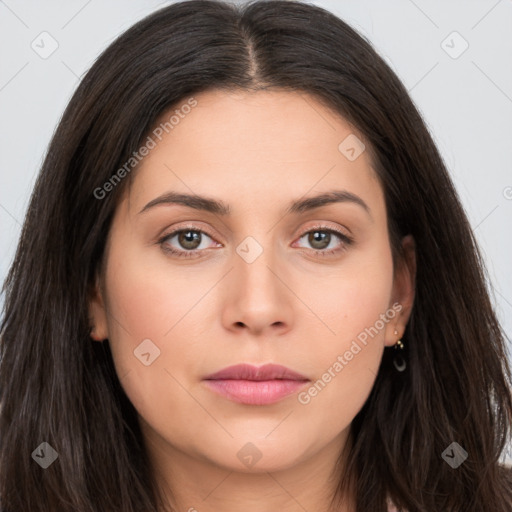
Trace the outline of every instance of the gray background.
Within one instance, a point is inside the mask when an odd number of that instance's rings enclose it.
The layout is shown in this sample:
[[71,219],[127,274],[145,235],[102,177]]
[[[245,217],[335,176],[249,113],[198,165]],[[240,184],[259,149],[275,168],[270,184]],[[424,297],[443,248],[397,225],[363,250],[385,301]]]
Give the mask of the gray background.
[[[495,307],[510,341],[512,330],[512,275],[510,271],[512,190],[512,0],[387,0],[324,0],[310,2],[328,9],[345,20],[369,39],[404,83],[425,119],[451,172],[488,266]],[[0,113],[0,279],[2,283],[12,259],[30,194],[46,148],[55,127],[80,78],[103,49],[136,21],[167,3],[145,0],[69,0],[65,2],[0,0]],[[48,57],[53,44],[59,47]],[[512,446],[507,461],[512,464]]]

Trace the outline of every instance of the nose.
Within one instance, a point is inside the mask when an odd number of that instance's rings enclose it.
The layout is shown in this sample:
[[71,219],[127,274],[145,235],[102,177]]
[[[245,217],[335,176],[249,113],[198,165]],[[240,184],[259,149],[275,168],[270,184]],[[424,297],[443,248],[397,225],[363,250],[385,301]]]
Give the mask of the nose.
[[293,320],[293,300],[297,301],[290,287],[290,274],[286,270],[285,263],[271,248],[264,248],[252,240],[245,245],[240,243],[237,253],[233,255],[233,268],[226,278],[223,300],[222,321],[226,329],[234,331],[246,331],[259,336],[281,335],[291,329]]

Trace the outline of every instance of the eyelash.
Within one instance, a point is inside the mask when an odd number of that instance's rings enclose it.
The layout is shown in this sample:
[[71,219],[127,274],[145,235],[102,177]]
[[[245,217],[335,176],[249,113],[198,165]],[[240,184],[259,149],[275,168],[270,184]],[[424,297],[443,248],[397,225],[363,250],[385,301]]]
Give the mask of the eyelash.
[[[181,258],[192,258],[200,256],[196,253],[200,253],[203,249],[188,250],[188,251],[175,249],[165,244],[166,241],[178,234],[185,232],[191,231],[195,233],[202,233],[213,239],[215,238],[206,231],[202,229],[198,229],[193,226],[185,226],[161,237],[158,242],[164,252],[168,253]],[[341,253],[347,249],[347,247],[353,243],[353,239],[347,235],[333,228],[321,225],[317,225],[305,232],[298,238],[300,239],[312,232],[324,232],[334,234],[340,238],[343,244],[341,248],[325,250],[313,249],[309,249],[316,255],[323,257],[328,257],[337,253]]]

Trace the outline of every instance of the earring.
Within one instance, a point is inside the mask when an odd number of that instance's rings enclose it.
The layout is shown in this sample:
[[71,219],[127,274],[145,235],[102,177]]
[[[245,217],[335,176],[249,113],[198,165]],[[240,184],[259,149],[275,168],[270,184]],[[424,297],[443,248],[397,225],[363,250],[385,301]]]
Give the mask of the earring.
[[[403,355],[404,346],[401,340],[399,339],[394,346],[395,350],[395,355],[393,359],[393,363],[397,371],[401,372],[405,370],[407,365]],[[398,335],[398,331],[396,329],[393,334]]]

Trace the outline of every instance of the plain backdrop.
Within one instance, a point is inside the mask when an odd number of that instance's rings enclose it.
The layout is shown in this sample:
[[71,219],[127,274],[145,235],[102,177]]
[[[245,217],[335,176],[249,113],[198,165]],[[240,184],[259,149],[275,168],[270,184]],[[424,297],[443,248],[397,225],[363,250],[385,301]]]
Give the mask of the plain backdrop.
[[[423,116],[450,170],[487,264],[495,307],[510,342],[512,329],[511,215],[512,205],[512,0],[325,0],[309,2],[328,9],[346,21],[368,38],[403,82]],[[106,46],[139,19],[168,3],[149,0],[80,0],[56,1],[0,0],[0,194],[0,280],[3,281],[13,257],[31,191],[52,133],[80,78]],[[512,448],[507,460],[512,464]]]

